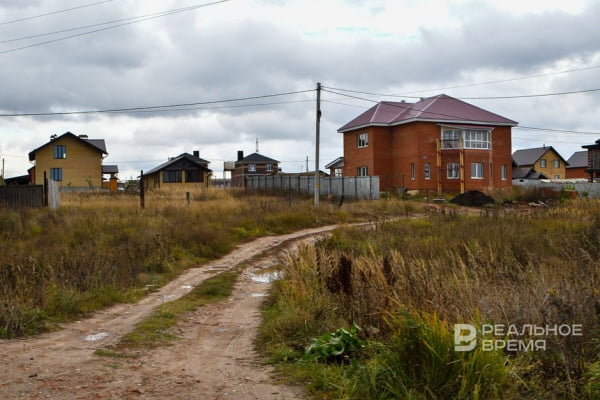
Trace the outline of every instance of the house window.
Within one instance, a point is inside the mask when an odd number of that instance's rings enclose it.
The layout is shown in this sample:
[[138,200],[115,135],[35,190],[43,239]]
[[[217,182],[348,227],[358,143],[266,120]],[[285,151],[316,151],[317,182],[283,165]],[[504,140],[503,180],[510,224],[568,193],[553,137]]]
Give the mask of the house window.
[[483,163],[471,163],[471,178],[474,179],[483,179]]
[[561,179],[560,176],[561,175],[554,175],[554,179]]
[[458,179],[460,175],[460,164],[458,163],[448,163],[447,166],[447,178],[450,179]]
[[268,172],[272,172],[273,170],[273,164],[266,164],[266,171]]
[[251,172],[256,172],[256,164],[249,164],[248,167],[248,171]]
[[54,159],[65,159],[66,157],[66,145],[55,145],[54,148]]
[[560,160],[553,160],[553,168],[560,168]]
[[441,149],[457,149],[461,147],[461,141],[462,139],[464,149],[491,149],[491,130],[475,129],[452,129],[446,128],[442,130],[442,134]]
[[416,175],[415,164],[413,163],[411,163],[410,166],[411,179],[414,180],[416,179]]
[[181,171],[163,171],[163,182],[166,183],[181,183],[182,181],[182,175]]
[[334,169],[334,176],[337,177],[341,177],[342,175],[342,170],[341,168],[338,168]]
[[50,168],[50,179],[56,181],[62,181],[62,168]]
[[540,162],[540,168],[546,168],[547,166],[546,159],[541,159]]
[[501,178],[502,180],[506,180],[507,178],[507,169],[505,164],[501,165]]
[[203,174],[201,170],[186,170],[185,173],[185,178],[186,182],[195,183],[199,182],[203,182]]
[[357,175],[361,177],[368,176],[368,167],[364,166],[362,166],[357,168]]
[[366,133],[362,133],[358,134],[357,139],[357,147],[359,148],[363,148],[368,146],[368,133],[364,132]]
[[425,163],[424,166],[424,178],[426,179],[430,179],[431,176],[430,171],[431,173],[430,163]]

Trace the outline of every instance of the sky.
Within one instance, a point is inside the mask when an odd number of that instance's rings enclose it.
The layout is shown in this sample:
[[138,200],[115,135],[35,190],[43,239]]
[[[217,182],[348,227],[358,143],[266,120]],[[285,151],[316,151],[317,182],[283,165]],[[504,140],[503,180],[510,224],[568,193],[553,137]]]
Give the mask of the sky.
[[[219,178],[223,176],[223,162],[236,160],[238,149],[249,155],[259,149],[259,153],[280,161],[284,172],[299,172],[315,168],[315,118],[317,81],[322,84],[320,168],[343,154],[342,137],[336,130],[379,101],[410,101],[444,93],[519,122],[519,127],[513,129],[513,150],[552,145],[565,158],[600,138],[600,1],[582,0],[236,0],[221,1],[181,0],[21,0],[0,3],[0,156],[5,160],[5,177],[24,175],[30,166],[27,153],[48,141],[51,135],[69,132],[105,140],[109,154],[103,163],[119,165],[121,179],[131,179],[174,156],[197,149]],[[82,113],[77,112],[134,108],[136,112]],[[150,108],[184,104],[188,106]]]

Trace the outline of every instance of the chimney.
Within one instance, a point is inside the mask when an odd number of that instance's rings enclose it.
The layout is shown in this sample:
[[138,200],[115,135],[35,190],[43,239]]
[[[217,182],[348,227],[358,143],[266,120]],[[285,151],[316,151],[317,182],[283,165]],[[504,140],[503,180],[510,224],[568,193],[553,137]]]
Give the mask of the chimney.
[[79,138],[82,139],[86,140],[88,139],[88,135],[78,135]]
[[238,163],[240,161],[244,158],[244,152],[240,150],[237,153],[237,159]]
[[193,156],[199,158],[200,156],[199,150],[194,150],[193,152]]

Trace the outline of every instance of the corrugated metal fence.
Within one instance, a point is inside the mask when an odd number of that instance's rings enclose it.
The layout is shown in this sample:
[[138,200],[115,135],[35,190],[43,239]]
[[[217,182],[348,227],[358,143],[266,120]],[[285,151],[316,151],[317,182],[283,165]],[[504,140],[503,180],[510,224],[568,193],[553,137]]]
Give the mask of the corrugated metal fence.
[[[329,195],[340,197],[343,195],[346,198],[375,200],[380,198],[379,187],[379,176],[368,176],[366,177],[321,177],[319,194],[324,196]],[[246,177],[246,188],[252,190],[261,190],[292,191],[310,194],[314,194],[314,176],[286,175],[271,175],[269,176],[258,176]]]
[[44,189],[43,185],[37,185],[25,186],[16,185],[12,186],[0,186],[0,206],[11,208],[39,208],[44,206]]

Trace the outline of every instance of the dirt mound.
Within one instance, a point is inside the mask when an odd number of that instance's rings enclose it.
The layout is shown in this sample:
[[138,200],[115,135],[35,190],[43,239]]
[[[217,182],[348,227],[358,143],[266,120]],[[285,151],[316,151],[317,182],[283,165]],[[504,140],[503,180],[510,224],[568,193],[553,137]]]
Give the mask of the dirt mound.
[[488,204],[492,204],[496,201],[491,197],[486,195],[481,192],[477,191],[468,191],[455,197],[450,200],[451,203],[463,206],[482,206]]

